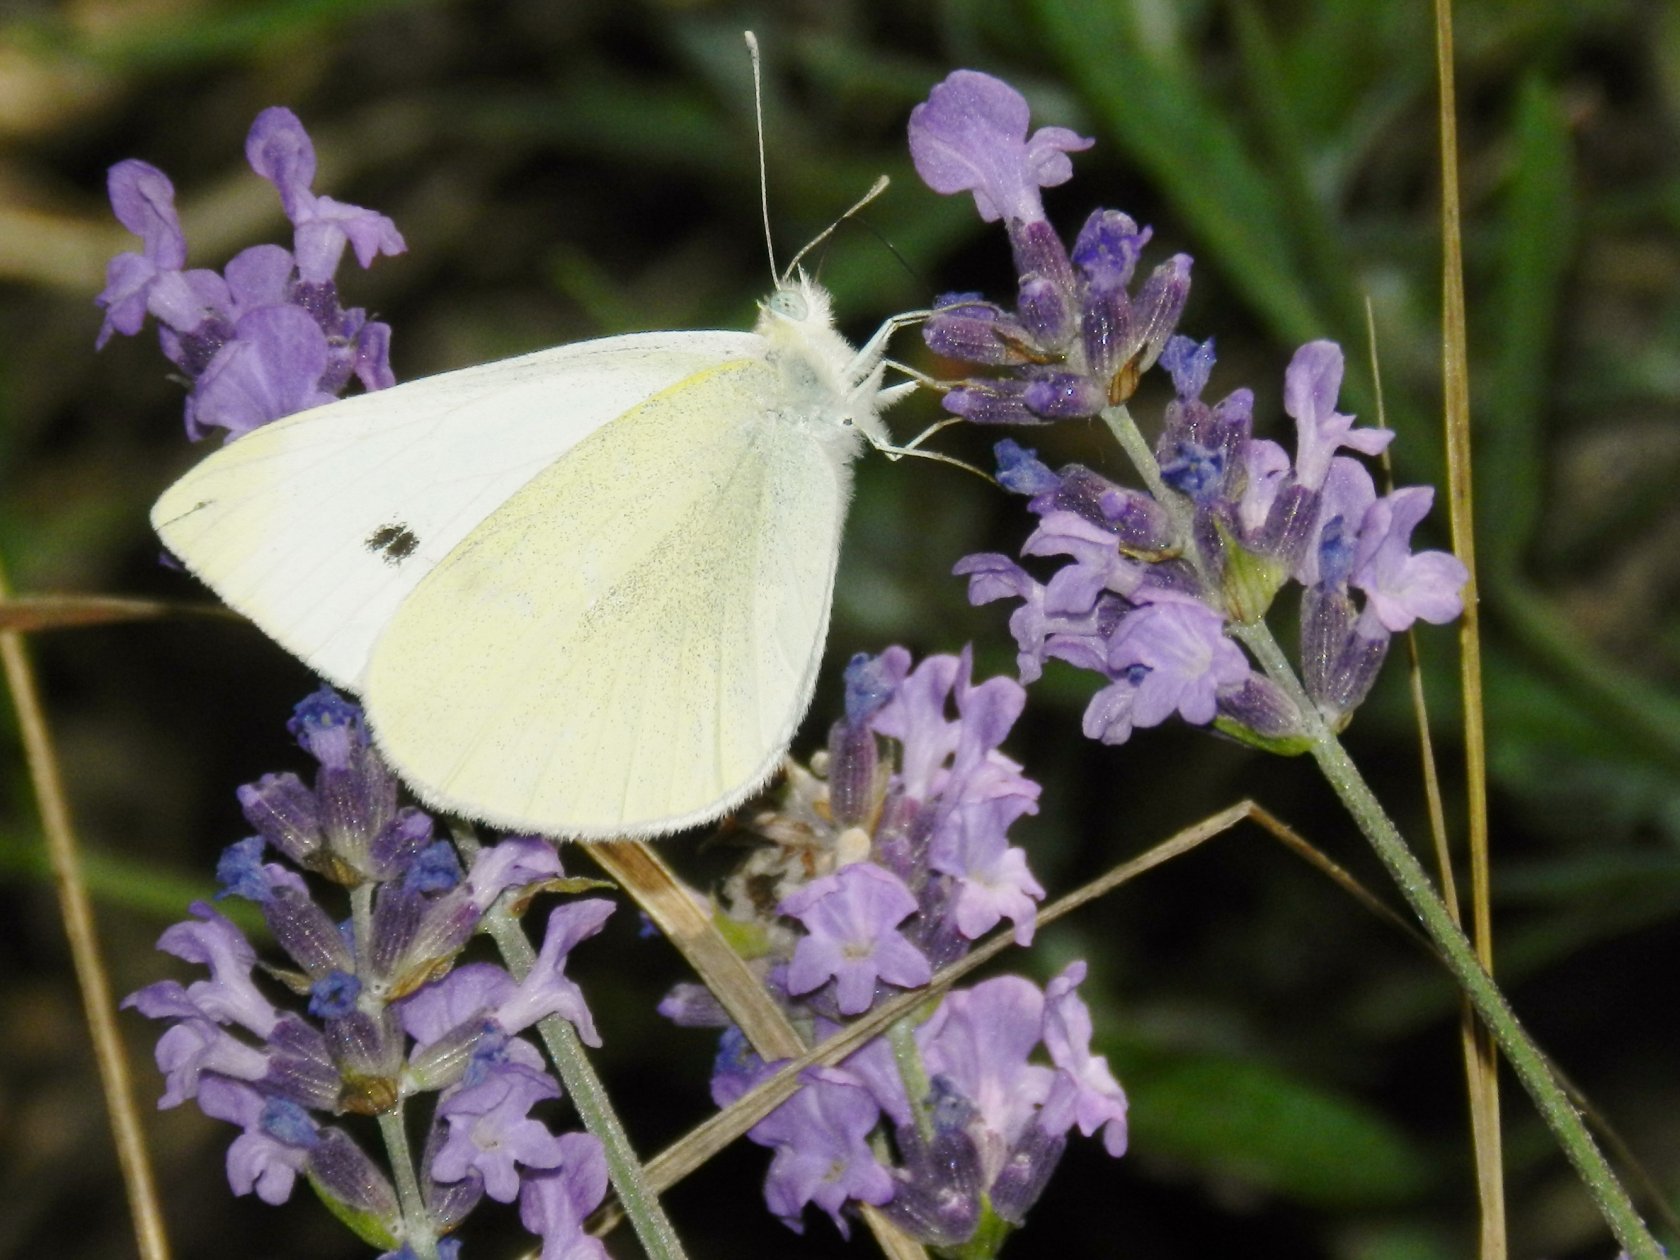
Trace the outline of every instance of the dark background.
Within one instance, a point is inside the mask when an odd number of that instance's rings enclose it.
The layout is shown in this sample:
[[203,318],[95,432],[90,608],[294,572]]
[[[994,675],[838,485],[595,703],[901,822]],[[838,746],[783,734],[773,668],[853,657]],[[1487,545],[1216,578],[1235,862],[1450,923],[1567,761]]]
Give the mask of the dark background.
[[[902,140],[908,109],[953,67],[992,70],[1029,93],[1036,117],[1097,138],[1047,207],[1070,237],[1093,205],[1121,207],[1156,229],[1147,265],[1183,249],[1197,258],[1185,332],[1220,338],[1211,396],[1252,385],[1260,431],[1282,437],[1281,372],[1296,344],[1327,335],[1349,347],[1348,408],[1374,415],[1363,304],[1371,301],[1401,479],[1440,484],[1438,155],[1430,16],[1424,4],[1027,2],[352,3],[347,0],[11,0],[0,12],[0,547],[16,590],[201,598],[185,577],[159,567],[146,507],[191,461],[175,384],[150,332],[92,353],[105,258],[135,243],[107,215],[102,172],[116,159],[145,157],[174,178],[195,265],[218,266],[245,244],[289,238],[270,189],[243,164],[244,131],[267,104],[293,107],[321,150],[316,191],[391,214],[410,253],[339,274],[345,298],[393,324],[398,379],[614,331],[749,325],[767,279],[744,27],[764,45],[770,212],[783,258],[887,172],[893,189],[822,253],[821,275],[852,338],[948,289],[1011,290],[1003,233],[915,181]],[[1680,625],[1671,612],[1680,582],[1680,142],[1680,15],[1659,2],[1465,3],[1457,28],[1500,973],[1519,1011],[1670,1191],[1680,1180],[1675,996],[1680,947]],[[1046,931],[1019,967],[1041,978],[1085,956],[1099,1043],[1132,1095],[1133,1150],[1118,1163],[1078,1140],[1010,1255],[1436,1260],[1473,1254],[1475,1208],[1452,989],[1394,933],[1257,831],[1226,836]],[[176,970],[150,944],[208,886],[215,853],[245,833],[232,789],[268,770],[304,767],[283,722],[311,679],[249,626],[186,619],[44,635],[35,646],[119,994]],[[134,1250],[15,734],[0,832],[0,1255],[119,1256]],[[1090,677],[1052,670],[1006,748],[1045,784],[1043,812],[1014,833],[1054,895],[1243,795],[1253,794],[1380,890],[1384,879],[1310,764],[1275,761],[1171,725],[1109,750],[1077,734]],[[969,609],[950,564],[973,550],[1014,550],[1029,526],[1017,503],[946,467],[866,458],[860,464],[825,678],[798,752],[809,753],[838,706],[837,663],[899,641],[922,653],[975,645],[981,676],[1013,668],[1002,609]],[[574,960],[608,1043],[600,1061],[639,1145],[652,1152],[704,1115],[709,1039],[663,1026],[650,1009],[679,965],[628,914]],[[369,1255],[302,1192],[281,1210],[229,1196],[220,1166],[232,1129],[182,1107],[150,1123],[176,1253],[184,1257]],[[867,1254],[816,1217],[799,1240],[761,1210],[764,1152],[740,1143],[670,1196],[670,1209],[694,1257]],[[1608,1258],[1615,1248],[1514,1083],[1507,1089],[1506,1160],[1514,1256]],[[1348,741],[1409,835],[1424,843],[1418,759],[1399,652]],[[1451,818],[1463,817],[1451,630],[1421,634]],[[1026,434],[1053,464],[1077,458],[1118,475],[1118,453],[1095,425]],[[146,1107],[159,1088],[144,1020],[123,1017]],[[486,1205],[469,1232],[468,1255],[517,1255]],[[940,447],[985,463],[990,434],[949,433]],[[938,414],[920,398],[891,417],[906,438]],[[663,850],[704,880],[707,857],[686,839]],[[1162,400],[1147,389],[1134,410],[1147,430]]]

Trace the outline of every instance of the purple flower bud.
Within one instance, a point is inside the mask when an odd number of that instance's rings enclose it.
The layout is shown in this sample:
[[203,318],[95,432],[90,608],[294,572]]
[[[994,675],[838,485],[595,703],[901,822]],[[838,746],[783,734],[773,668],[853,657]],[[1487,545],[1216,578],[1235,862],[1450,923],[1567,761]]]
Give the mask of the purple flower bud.
[[332,1110],[338,1108],[340,1079],[322,1034],[300,1017],[289,1012],[283,1016],[268,1038],[268,1071],[261,1081],[266,1090],[315,1110]]
[[[955,1247],[971,1239],[980,1220],[983,1195],[987,1189],[982,1177],[978,1152],[966,1128],[937,1125],[930,1141],[924,1141],[914,1125],[900,1125],[895,1134],[904,1166],[894,1170],[894,1196],[882,1211],[916,1240],[933,1247]],[[935,1094],[946,1092],[936,1083]]]
[[395,1191],[386,1175],[350,1136],[337,1127],[329,1126],[320,1129],[316,1140],[309,1152],[308,1170],[317,1189],[332,1203],[348,1209],[359,1216],[375,1218],[393,1238],[400,1233],[401,1216]]
[[234,896],[258,903],[265,901],[269,895],[269,882],[261,861],[264,845],[263,837],[253,836],[225,848],[218,860],[215,877],[219,886],[218,898]]
[[1313,698],[1329,721],[1335,722],[1358,706],[1367,697],[1386,655],[1392,637],[1378,625],[1373,632],[1363,617],[1347,637],[1324,678],[1319,693],[1313,693]]
[[1029,381],[1022,399],[1030,411],[1046,420],[1096,415],[1107,403],[1107,398],[1089,378],[1068,373],[1047,373]]
[[993,1209],[1005,1220],[1018,1226],[1024,1223],[1026,1214],[1037,1201],[1055,1170],[1065,1149],[1067,1138],[1046,1131],[1039,1123],[1030,1124],[1010,1150],[991,1184],[989,1195]]
[[276,941],[309,976],[319,979],[335,971],[349,972],[354,970],[355,963],[342,933],[326,912],[301,888],[276,885],[263,905],[264,917]]
[[976,424],[1005,424],[1038,425],[1048,422],[1029,410],[1023,399],[1028,382],[1014,379],[971,380],[948,390],[943,396],[942,405],[949,413]]
[[725,1028],[732,1025],[729,1016],[714,994],[702,984],[680,983],[672,988],[657,1008],[660,1015],[681,1027]]
[[1136,389],[1136,373],[1131,364],[1131,352],[1133,348],[1133,310],[1130,297],[1123,288],[1101,290],[1093,288],[1087,292],[1081,309],[1080,324],[1086,366],[1092,378],[1089,390],[1105,405],[1126,401]]
[[869,822],[878,803],[877,778],[879,751],[875,736],[863,722],[839,721],[831,725],[828,743],[829,762],[827,775],[830,810],[836,825],[842,828],[863,826]]
[[376,1015],[353,1009],[341,1017],[326,1020],[324,1030],[328,1050],[344,1082],[339,1104],[342,1109],[356,1114],[373,1115],[387,1110],[397,1102],[396,1080],[402,1064],[402,1039],[396,1014],[387,1006]]
[[237,790],[237,796],[247,820],[268,843],[299,865],[306,865],[323,842],[317,798],[294,773],[264,775],[255,783],[242,786]]
[[1273,501],[1262,528],[1254,535],[1242,541],[1257,554],[1277,559],[1285,573],[1299,568],[1314,539],[1315,528],[1320,516],[1320,497],[1319,492],[1298,481],[1281,486]]
[[1303,732],[1302,714],[1277,685],[1263,675],[1251,671],[1243,682],[1235,686],[1222,688],[1218,694],[1218,710],[1220,715],[1234,721],[1263,739],[1281,741],[1301,736]]
[[1194,259],[1180,252],[1152,270],[1133,303],[1134,318],[1133,335],[1138,347],[1133,356],[1138,371],[1144,371],[1155,364],[1175,330],[1186,306],[1191,286],[1190,274]]
[[978,295],[946,295],[935,302],[933,315],[922,325],[923,340],[934,353],[963,362],[985,365],[1019,365],[1031,361],[1026,349],[1032,338],[1025,326],[993,304],[979,300]]
[[297,740],[323,767],[345,769],[351,765],[354,755],[367,748],[369,741],[360,707],[346,700],[330,687],[323,686],[295,706],[293,717],[288,721],[287,729]]
[[438,840],[428,845],[418,853],[402,873],[403,887],[416,894],[427,895],[447,892],[460,885],[462,874],[458,858],[452,845],[448,841]]
[[1036,451],[1022,447],[1011,439],[1003,439],[994,445],[994,456],[997,463],[999,484],[1007,491],[1032,497],[1053,492],[1059,488],[1062,479],[1036,458]]
[[317,1018],[331,1020],[340,1019],[354,1012],[361,989],[361,982],[355,975],[339,970],[334,970],[313,983],[310,990],[309,1013]]
[[1129,284],[1143,248],[1151,238],[1152,230],[1146,227],[1140,230],[1133,218],[1119,211],[1098,209],[1092,212],[1078,234],[1072,252],[1071,260],[1092,288],[1104,291],[1122,290]]
[[1178,442],[1160,463],[1160,472],[1164,482],[1199,505],[1209,504],[1223,489],[1225,478],[1225,466],[1222,453],[1189,441]]
[[1021,322],[1035,346],[1053,354],[1066,346],[1076,327],[1074,307],[1068,291],[1053,281],[1037,274],[1023,275],[1018,291],[1017,308]]
[[991,76],[961,69],[948,76],[911,112],[909,127],[910,150],[918,174],[932,190],[946,195],[971,191],[982,219],[1030,222],[1044,219],[1038,188],[1058,185],[1071,177],[1072,169],[1067,153],[1088,148],[1093,143],[1063,128],[1041,128],[1028,139],[1029,113],[1027,102],[1013,87]]
[[[1109,534],[1111,546],[1117,545],[1130,554],[1147,556],[1172,550],[1175,540],[1171,519],[1164,509],[1145,493],[1120,486],[1082,466],[1072,465],[1062,470],[1060,483],[1048,502],[1030,505],[1042,518],[1041,531],[1054,512],[1072,513]],[[1025,554],[1055,554],[1047,549]]]
[[[417,855],[431,843],[434,823],[430,815],[410,806],[398,810],[373,837],[368,847],[368,874],[375,879],[392,879],[404,874]],[[427,873],[429,880],[448,875],[438,867],[439,858],[435,857]]]
[[1159,362],[1170,374],[1178,400],[1199,399],[1206,387],[1215,361],[1215,346],[1213,337],[1199,344],[1189,337],[1173,336],[1168,341],[1160,356]]
[[855,725],[865,725],[891,698],[909,670],[909,653],[901,649],[890,649],[876,657],[861,653],[853,656],[846,668],[844,676],[846,722]]

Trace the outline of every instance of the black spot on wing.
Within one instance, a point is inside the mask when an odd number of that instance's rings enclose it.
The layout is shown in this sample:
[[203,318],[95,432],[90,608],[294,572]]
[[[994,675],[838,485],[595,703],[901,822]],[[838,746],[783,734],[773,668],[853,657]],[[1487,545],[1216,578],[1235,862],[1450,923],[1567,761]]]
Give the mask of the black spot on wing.
[[381,555],[387,564],[396,566],[414,554],[419,545],[419,538],[408,526],[400,523],[394,523],[381,526],[372,532],[364,542],[364,546],[371,552]]

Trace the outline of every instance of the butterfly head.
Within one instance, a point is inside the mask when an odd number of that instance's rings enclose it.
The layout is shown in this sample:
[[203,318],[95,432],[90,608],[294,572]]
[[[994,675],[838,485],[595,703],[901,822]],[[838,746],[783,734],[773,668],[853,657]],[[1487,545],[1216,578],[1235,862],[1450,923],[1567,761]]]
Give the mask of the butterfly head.
[[809,330],[828,330],[832,328],[831,299],[827,291],[800,271],[782,281],[778,286],[760,305],[759,333],[768,337],[808,335]]

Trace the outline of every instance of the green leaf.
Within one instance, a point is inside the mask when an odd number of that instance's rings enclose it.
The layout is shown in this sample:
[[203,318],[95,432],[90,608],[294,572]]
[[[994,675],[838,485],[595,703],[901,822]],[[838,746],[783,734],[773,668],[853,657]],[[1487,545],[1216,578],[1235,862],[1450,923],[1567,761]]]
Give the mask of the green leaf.
[[1517,108],[1514,169],[1508,204],[1501,279],[1493,301],[1494,325],[1501,339],[1488,402],[1477,417],[1477,511],[1495,527],[1478,531],[1482,562],[1490,568],[1514,571],[1532,536],[1543,491],[1542,416],[1553,386],[1552,359],[1556,346],[1566,266],[1572,256],[1575,224],[1574,171],[1566,120],[1552,88],[1532,78],[1524,86]]
[[1106,131],[1171,194],[1179,210],[1211,248],[1231,280],[1284,339],[1301,343],[1324,334],[1329,322],[1309,296],[1300,269],[1288,252],[1292,219],[1270,178],[1249,155],[1250,147],[1193,71],[1177,31],[1148,27],[1139,6],[1110,0],[1038,0],[1033,10],[1071,79],[1079,85]]
[[1207,1172],[1304,1203],[1329,1208],[1369,1208],[1400,1204],[1417,1196],[1431,1182],[1431,1163],[1402,1133],[1360,1102],[1331,1093],[1267,1065],[1237,1060],[1205,1059],[1178,1062],[1151,1076],[1129,1075],[1131,1144],[1134,1152],[1154,1152],[1188,1160]]

